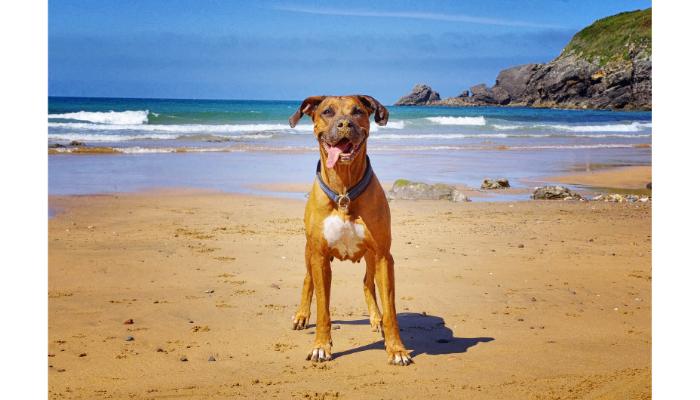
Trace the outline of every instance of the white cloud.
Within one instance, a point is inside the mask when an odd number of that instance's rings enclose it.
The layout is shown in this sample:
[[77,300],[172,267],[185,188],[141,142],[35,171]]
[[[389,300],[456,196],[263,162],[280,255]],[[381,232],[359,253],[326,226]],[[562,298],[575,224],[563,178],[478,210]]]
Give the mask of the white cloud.
[[419,19],[452,22],[461,22],[485,25],[490,25],[516,27],[558,29],[564,27],[557,25],[543,24],[524,21],[508,20],[503,19],[479,17],[461,14],[450,14],[419,12],[385,11],[344,10],[325,8],[314,8],[276,5],[271,8],[276,10],[300,13],[320,15],[346,16],[361,17],[390,18]]

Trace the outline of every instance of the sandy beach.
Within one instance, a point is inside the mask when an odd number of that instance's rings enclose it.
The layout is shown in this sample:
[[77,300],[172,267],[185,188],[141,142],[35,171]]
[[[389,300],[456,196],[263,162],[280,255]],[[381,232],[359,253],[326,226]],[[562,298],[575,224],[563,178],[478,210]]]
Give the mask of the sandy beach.
[[575,172],[565,175],[550,177],[545,180],[553,182],[601,188],[613,188],[627,190],[646,189],[646,185],[652,181],[652,170],[651,166],[626,166],[628,167],[608,168],[600,170],[593,170],[582,172]]
[[651,204],[541,201],[474,203],[392,201],[393,254],[396,261],[397,305],[403,340],[413,352],[415,365],[404,367],[387,366],[380,335],[370,331],[362,291],[363,264],[334,262],[331,306],[334,361],[315,365],[304,359],[312,343],[313,326],[305,331],[291,331],[291,317],[298,304],[303,275],[303,200],[253,196],[189,190],[113,195],[52,196],[49,203],[56,214],[49,222],[49,398],[284,398],[474,398],[647,399],[651,397]]

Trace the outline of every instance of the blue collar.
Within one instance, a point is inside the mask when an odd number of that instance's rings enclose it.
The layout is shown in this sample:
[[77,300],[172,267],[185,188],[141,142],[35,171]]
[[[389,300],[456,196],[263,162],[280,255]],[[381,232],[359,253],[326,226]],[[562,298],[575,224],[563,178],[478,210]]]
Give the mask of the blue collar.
[[321,176],[321,160],[318,161],[316,174],[319,185],[328,198],[341,208],[347,211],[351,202],[360,196],[366,189],[369,185],[374,174],[371,166],[369,157],[366,155],[366,168],[362,179],[354,186],[348,190],[346,194],[339,194],[332,190],[323,180]]

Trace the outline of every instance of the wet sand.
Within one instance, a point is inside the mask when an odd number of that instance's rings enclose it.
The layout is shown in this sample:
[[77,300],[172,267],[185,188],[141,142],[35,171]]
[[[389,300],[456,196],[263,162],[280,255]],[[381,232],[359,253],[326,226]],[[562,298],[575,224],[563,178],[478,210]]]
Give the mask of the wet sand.
[[50,197],[50,205],[57,213],[49,222],[49,398],[282,398],[464,398],[487,399],[514,398],[548,399],[601,398],[642,399],[651,398],[651,204],[580,202],[453,203],[442,201],[391,201],[398,308],[404,341],[413,352],[415,366],[389,367],[379,334],[370,331],[362,291],[363,264],[333,262],[332,302],[334,361],[315,365],[304,359],[312,343],[314,326],[304,331],[291,331],[291,318],[298,304],[304,272],[303,201],[194,191],[172,191],[119,195]]
[[647,184],[652,181],[652,171],[651,166],[631,166],[629,167],[612,168],[582,172],[578,172],[561,176],[547,177],[546,181],[593,187],[606,188],[629,189],[645,189]]
[[[494,190],[487,190],[469,187],[462,185],[455,185],[455,187],[463,193],[470,199],[477,199],[483,201],[487,201],[493,199],[500,199],[504,196],[509,196],[529,194],[532,190],[524,188],[509,188]],[[310,192],[311,188],[311,183],[267,183],[263,184],[249,184],[246,187],[254,190],[274,194],[281,194],[285,193],[296,194],[306,194]],[[393,185],[393,182],[384,181],[380,183],[385,192],[390,191]]]

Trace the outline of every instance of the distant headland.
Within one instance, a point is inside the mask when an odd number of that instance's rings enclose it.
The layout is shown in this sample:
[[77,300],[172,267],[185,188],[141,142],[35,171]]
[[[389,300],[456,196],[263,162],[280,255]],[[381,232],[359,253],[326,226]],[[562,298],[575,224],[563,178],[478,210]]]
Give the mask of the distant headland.
[[456,97],[441,99],[439,94],[426,84],[417,84],[409,94],[399,99],[395,104],[399,106],[426,105],[451,106],[480,106],[489,105],[589,109],[650,110],[652,94],[651,59],[652,48],[651,33],[651,8],[622,13],[604,18],[577,32],[558,57],[547,64],[524,64],[503,70],[497,75],[495,86],[489,87],[483,83],[473,86]]

